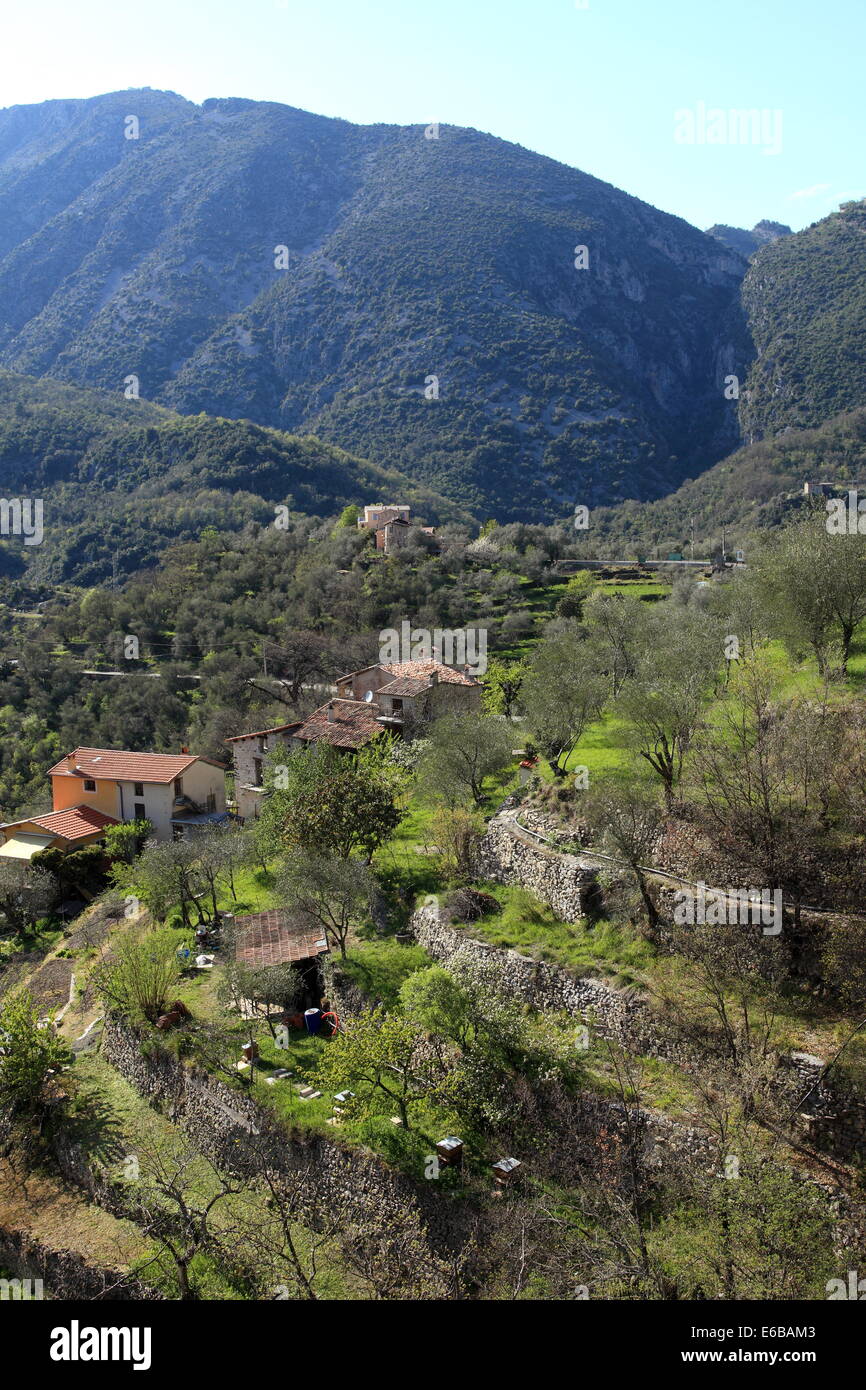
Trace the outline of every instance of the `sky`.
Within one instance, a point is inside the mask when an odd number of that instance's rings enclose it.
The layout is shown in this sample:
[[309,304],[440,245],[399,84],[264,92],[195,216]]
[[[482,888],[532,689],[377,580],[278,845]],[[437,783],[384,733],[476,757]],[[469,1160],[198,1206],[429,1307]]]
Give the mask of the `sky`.
[[748,228],[763,217],[800,229],[833,211],[841,201],[866,196],[866,107],[862,66],[866,49],[866,0],[523,0],[217,0],[143,0],[128,6],[113,0],[6,0],[0,65],[0,107],[142,87],[172,90],[196,102],[227,95],[274,101],[357,122],[472,126],[582,169],[702,228],[718,222]]

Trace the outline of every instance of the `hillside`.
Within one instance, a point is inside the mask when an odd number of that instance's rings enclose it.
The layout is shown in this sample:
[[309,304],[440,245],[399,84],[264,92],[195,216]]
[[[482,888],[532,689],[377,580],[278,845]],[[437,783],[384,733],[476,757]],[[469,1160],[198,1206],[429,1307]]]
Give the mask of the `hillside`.
[[740,404],[740,419],[746,439],[757,439],[791,428],[819,426],[834,415],[866,404],[866,200],[845,204],[841,210],[803,231],[768,244],[754,257],[743,284],[743,300],[758,354],[748,376]]
[[593,513],[588,540],[605,557],[632,553],[636,547],[650,555],[657,546],[662,554],[677,550],[688,556],[692,519],[695,527],[696,557],[703,558],[721,550],[722,528],[726,526],[728,550],[747,546],[758,530],[777,526],[787,515],[804,504],[803,482],[822,481],[866,488],[866,407],[834,418],[819,429],[796,431],[748,445],[663,499],[642,505],[628,502],[617,508],[602,508]]
[[716,224],[707,229],[707,234],[720,241],[745,259],[749,259],[756,251],[765,245],[782,237],[792,235],[792,229],[787,225],[763,219],[750,230],[729,226],[725,224]]
[[433,522],[463,517],[459,509],[396,472],[382,468],[309,436],[298,438],[244,421],[182,416],[149,403],[0,371],[0,495],[40,497],[44,504],[45,539],[41,545],[25,547],[18,537],[0,541],[0,573],[21,574],[28,564],[33,581],[95,583],[148,566],[169,543],[197,538],[206,525],[221,531],[274,523],[276,503],[308,515],[331,515],[348,504],[400,497]]
[[[138,375],[142,397],[183,411],[241,418],[319,437],[401,471],[480,513],[547,520],[567,514],[573,504],[658,496],[730,451],[738,441],[738,425],[721,390],[727,372],[743,372],[753,353],[737,298],[744,262],[712,237],[584,173],[476,131],[445,126],[430,140],[421,127],[357,126],[271,103],[212,99],[199,107],[169,92],[132,91],[0,111],[0,362],[18,372],[54,377],[122,393],[126,377]],[[123,138],[129,114],[139,117],[139,139]],[[575,246],[588,247],[589,269],[575,269]],[[438,399],[425,399],[425,380],[438,377]],[[286,269],[274,268],[277,246],[284,246]]]

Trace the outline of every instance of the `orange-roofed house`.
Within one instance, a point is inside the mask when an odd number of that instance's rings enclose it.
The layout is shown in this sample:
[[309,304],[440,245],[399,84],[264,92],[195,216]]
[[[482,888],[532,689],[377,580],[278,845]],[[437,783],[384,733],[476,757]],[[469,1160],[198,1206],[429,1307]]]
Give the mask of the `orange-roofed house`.
[[150,820],[157,840],[178,839],[189,829],[227,820],[223,765],[206,758],[188,754],[172,755],[93,748],[78,748],[50,768],[54,812],[88,808],[116,821]]
[[59,848],[68,853],[98,842],[103,836],[107,827],[118,823],[116,819],[86,805],[53,812],[0,826],[0,857],[28,860],[36,853],[51,848]]

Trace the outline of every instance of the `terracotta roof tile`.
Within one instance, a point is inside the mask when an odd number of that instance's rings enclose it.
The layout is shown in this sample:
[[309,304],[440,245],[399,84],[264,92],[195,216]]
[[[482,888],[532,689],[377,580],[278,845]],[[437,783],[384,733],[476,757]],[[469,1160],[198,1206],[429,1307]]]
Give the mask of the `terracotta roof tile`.
[[428,679],[404,676],[400,676],[380,688],[376,694],[380,695],[405,696],[413,696],[431,688],[431,683]]
[[291,913],[285,909],[275,909],[234,919],[237,935],[235,947],[236,959],[252,966],[266,966],[299,961],[322,954],[328,950],[321,926],[307,916]]
[[283,733],[297,728],[301,721],[294,721],[294,722],[271,728],[235,736],[227,737],[222,741],[229,743],[256,737],[265,737],[269,735]]
[[440,680],[445,683],[473,686],[480,684],[475,678],[456,669],[434,660],[424,661],[419,660],[395,663],[383,663],[382,668],[396,677],[428,678],[435,672]]
[[[336,698],[312,713],[294,732],[294,737],[307,741],[323,741],[338,747],[351,749],[363,746],[383,731],[377,717],[378,712],[374,705],[363,701],[355,701]],[[328,718],[329,709],[332,717]]]
[[49,770],[49,775],[81,777],[166,784],[171,782],[199,759],[192,754],[175,755],[135,752],[95,748],[81,747],[74,750],[74,766],[70,765],[68,758],[63,758]]
[[86,805],[80,805],[72,808],[29,818],[32,823],[49,832],[69,841],[88,836],[111,825],[119,824],[118,820]]
[[429,681],[430,676],[435,672],[443,683],[459,684],[469,686],[479,686],[480,682],[474,677],[456,668],[431,659],[391,663],[374,663],[357,671],[345,673],[337,677],[338,685],[350,680],[355,676],[379,669],[397,677],[407,677]]

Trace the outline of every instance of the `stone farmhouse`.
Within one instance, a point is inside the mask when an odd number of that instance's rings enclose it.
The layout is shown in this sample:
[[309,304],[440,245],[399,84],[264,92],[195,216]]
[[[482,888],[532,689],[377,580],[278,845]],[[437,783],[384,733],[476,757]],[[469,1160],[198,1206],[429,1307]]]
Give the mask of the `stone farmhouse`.
[[[414,526],[411,520],[411,509],[407,504],[389,505],[379,504],[365,507],[363,516],[358,518],[358,528],[374,530],[377,548],[387,554],[404,544]],[[420,527],[425,534],[435,535],[435,527]]]
[[28,859],[40,850],[55,846],[71,851],[100,840],[109,825],[145,818],[151,822],[156,840],[180,839],[190,829],[227,820],[223,764],[190,754],[170,755],[92,748],[77,748],[49,770],[52,787],[53,812],[0,826],[0,856]]
[[411,738],[420,727],[447,713],[471,713],[481,710],[481,683],[470,674],[434,660],[379,663],[337,679],[337,696],[347,701],[364,702],[376,706],[378,723],[403,736]]
[[401,737],[412,738],[428,723],[448,712],[471,713],[481,709],[481,686],[475,677],[433,660],[376,664],[337,678],[337,695],[303,720],[226,739],[232,748],[235,777],[236,812],[242,819],[259,816],[264,796],[264,760],[279,747],[290,753],[313,743],[325,742],[345,752],[356,752],[387,729]]

